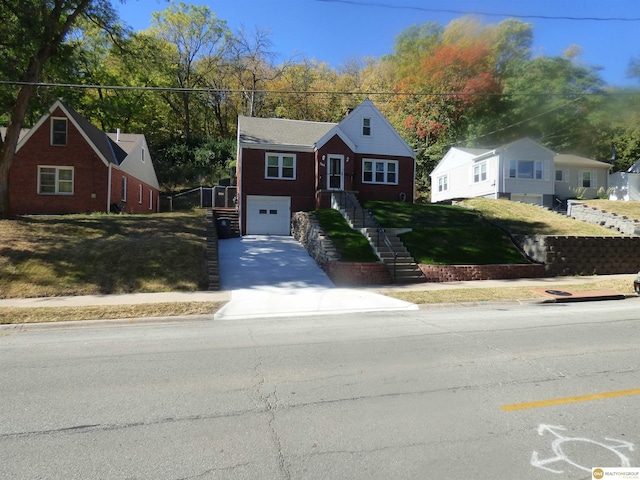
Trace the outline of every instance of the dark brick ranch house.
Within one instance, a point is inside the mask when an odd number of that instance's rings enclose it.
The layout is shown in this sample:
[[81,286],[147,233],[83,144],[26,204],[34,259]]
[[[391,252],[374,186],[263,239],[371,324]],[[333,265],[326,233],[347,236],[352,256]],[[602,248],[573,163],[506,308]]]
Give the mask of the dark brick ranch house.
[[298,211],[309,211],[330,206],[330,197],[332,192],[347,191],[355,193],[360,202],[373,200],[396,201],[413,201],[415,180],[415,153],[368,98],[354,109],[339,123],[314,122],[283,119],[270,119],[240,116],[238,122],[238,153],[237,157],[238,201],[241,235],[258,234],[289,235],[291,214]]
[[58,100],[33,128],[22,132],[9,174],[10,207],[12,215],[37,214],[61,214],[120,211],[128,213],[150,213],[158,211],[159,185],[144,134],[104,133],[69,107]]

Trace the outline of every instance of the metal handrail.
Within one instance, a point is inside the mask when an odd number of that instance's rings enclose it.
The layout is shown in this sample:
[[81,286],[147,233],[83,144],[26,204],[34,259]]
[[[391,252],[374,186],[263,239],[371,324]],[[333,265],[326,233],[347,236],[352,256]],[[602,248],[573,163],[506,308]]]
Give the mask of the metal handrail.
[[392,245],[390,240],[385,231],[381,226],[371,211],[366,210],[372,221],[377,231],[377,244],[380,245],[380,237],[382,234],[382,239],[385,244],[389,249],[393,255],[394,260],[393,265],[392,281],[395,283],[396,277],[396,268],[398,253]]
[[344,191],[339,192],[340,204],[345,206],[345,211],[352,210],[353,213],[351,217],[355,222],[356,213],[359,208],[362,213],[362,222],[363,228],[366,228],[366,215],[368,215],[376,229],[376,244],[380,245],[382,238],[382,241],[393,255],[393,263],[392,280],[395,284],[396,278],[397,259],[399,254],[395,249],[385,231],[379,223],[371,211],[363,208],[356,202],[351,197],[348,193]]

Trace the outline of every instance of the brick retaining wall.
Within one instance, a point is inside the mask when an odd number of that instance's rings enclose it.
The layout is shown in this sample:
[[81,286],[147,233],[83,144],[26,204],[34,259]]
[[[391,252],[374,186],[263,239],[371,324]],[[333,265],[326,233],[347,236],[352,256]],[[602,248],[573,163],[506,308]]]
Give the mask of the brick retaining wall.
[[544,265],[534,264],[510,264],[488,265],[428,265],[420,264],[419,266],[426,278],[428,282],[441,282],[464,281],[485,280],[502,279],[525,278],[542,278],[546,276]]
[[392,283],[391,277],[384,263],[380,262],[376,263],[336,262],[329,262],[324,265],[324,270],[332,281],[337,286],[377,285],[386,285]]

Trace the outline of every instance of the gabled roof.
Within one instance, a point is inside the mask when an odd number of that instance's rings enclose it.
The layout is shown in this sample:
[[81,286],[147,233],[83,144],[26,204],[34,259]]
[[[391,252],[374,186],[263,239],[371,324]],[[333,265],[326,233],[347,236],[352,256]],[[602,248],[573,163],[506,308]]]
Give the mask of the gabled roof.
[[474,156],[477,156],[482,155],[491,151],[493,151],[491,149],[483,148],[476,148],[456,147],[452,147],[452,149],[456,149]]
[[16,151],[18,151],[29,139],[35,131],[39,129],[42,125],[58,108],[62,110],[66,117],[71,120],[78,130],[92,147],[100,159],[107,165],[110,163],[118,165],[126,158],[127,154],[117,143],[111,140],[108,136],[75,111],[58,100],[52,106],[48,114],[42,116],[36,124],[20,141],[17,146]]
[[238,122],[238,140],[240,145],[245,147],[268,148],[287,148],[301,150],[313,151],[316,142],[335,126],[335,123],[306,121],[270,118],[262,118],[239,116]]
[[[357,153],[397,155],[405,156],[415,158],[415,153],[413,150],[386,118],[375,106],[371,100],[367,98],[363,101],[344,118],[337,126],[351,141],[354,147],[352,150]],[[371,121],[371,128],[376,130],[376,133],[368,137],[361,136],[362,122],[362,118],[369,118]],[[326,136],[315,146],[319,148],[330,139]]]
[[[414,157],[414,152],[395,129],[369,99],[366,99],[339,123],[302,121],[296,120],[239,116],[238,121],[238,147],[267,149],[272,148],[288,150],[307,151],[311,152],[320,148],[336,135],[352,150],[357,153],[400,155]],[[384,142],[374,135],[369,139],[360,138],[353,133],[362,127],[356,124],[363,114],[375,119],[377,125],[387,132]]]
[[556,154],[554,161],[555,164],[560,165],[579,167],[594,168],[605,168],[609,169],[613,167],[613,165],[605,162],[598,161],[591,159],[572,154]]
[[340,127],[340,124],[337,124],[321,138],[317,142],[315,145],[315,149],[318,149],[325,145],[326,143],[334,137],[338,136],[352,151],[357,152],[357,146],[353,142]]

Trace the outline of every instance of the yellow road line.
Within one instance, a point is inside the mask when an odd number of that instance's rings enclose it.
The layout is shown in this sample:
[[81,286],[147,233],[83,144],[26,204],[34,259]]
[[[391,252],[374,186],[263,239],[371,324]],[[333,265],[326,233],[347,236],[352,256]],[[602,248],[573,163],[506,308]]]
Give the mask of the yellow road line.
[[640,388],[636,389],[625,390],[578,396],[546,400],[501,406],[500,408],[505,411],[511,411],[544,407],[573,403],[611,398],[625,396],[636,395],[640,394]]

